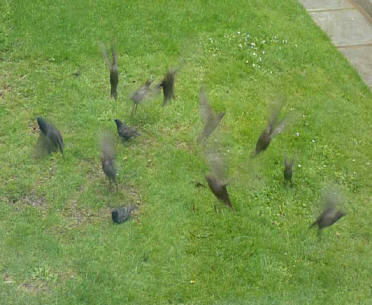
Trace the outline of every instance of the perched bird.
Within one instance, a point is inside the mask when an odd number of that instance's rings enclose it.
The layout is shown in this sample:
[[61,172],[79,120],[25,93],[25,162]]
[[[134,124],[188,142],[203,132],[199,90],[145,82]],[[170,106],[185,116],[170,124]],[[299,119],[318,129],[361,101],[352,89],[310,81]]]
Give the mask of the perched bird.
[[142,102],[151,91],[151,89],[150,87],[153,81],[150,79],[148,79],[143,85],[132,94],[130,98],[133,102],[134,103],[132,111],[132,115],[136,113],[138,105],[138,104]]
[[322,230],[322,229],[332,225],[342,217],[346,215],[342,210],[336,209],[336,206],[338,202],[338,198],[336,194],[331,192],[328,192],[323,200],[323,204],[325,207],[323,211],[319,217],[311,224],[310,228],[314,227],[316,224],[318,227],[318,231]]
[[272,111],[271,115],[269,119],[266,127],[262,132],[259,137],[258,142],[257,140],[255,151],[253,152],[253,156],[255,156],[262,152],[266,150],[270,143],[273,137],[283,131],[284,128],[287,122],[285,118],[278,122],[278,118],[280,111],[281,106],[276,106]]
[[116,190],[117,189],[116,174],[117,172],[115,164],[115,154],[112,136],[108,134],[106,134],[101,137],[101,163],[102,169],[108,179],[109,179],[110,187],[113,182],[116,186]]
[[293,168],[294,160],[288,161],[286,156],[284,156],[284,169],[283,171],[284,175],[284,179],[285,181],[289,181],[291,186],[293,186],[292,180]]
[[197,141],[200,142],[204,139],[208,138],[217,127],[221,120],[225,114],[225,112],[221,112],[216,115],[211,108],[207,101],[207,97],[206,97],[204,88],[202,87],[200,90],[199,98],[200,110],[200,114],[204,124],[204,127],[202,131],[198,137]]
[[105,62],[110,72],[111,95],[115,100],[117,99],[117,95],[118,77],[117,60],[117,56],[114,48],[112,44],[111,46],[112,60],[112,64],[110,61],[108,57],[106,48],[102,43],[102,54]]
[[[51,152],[57,149],[61,151],[62,155],[64,155],[64,146],[62,137],[60,133],[52,124],[47,122],[43,119],[41,117],[37,117],[37,122],[40,130],[45,137],[49,139],[49,140],[52,144],[52,146],[45,140],[47,139],[40,138],[41,141],[43,141],[47,148],[48,152]],[[54,146],[55,149],[51,148]]]
[[174,99],[174,87],[175,75],[178,70],[179,69],[175,69],[171,70],[168,70],[163,79],[157,86],[157,88],[160,88],[160,86],[163,90],[163,102],[162,106],[164,107],[168,102],[169,100]]
[[233,209],[227,190],[227,182],[225,178],[225,170],[224,165],[221,158],[218,154],[215,153],[207,155],[207,159],[211,172],[205,176],[207,182],[210,189],[217,199],[221,201],[230,208]]
[[117,127],[117,131],[120,137],[121,138],[125,141],[127,141],[131,138],[135,136],[138,136],[139,134],[136,130],[121,122],[121,121],[117,119],[113,120],[115,121]]
[[119,224],[124,222],[129,219],[133,210],[137,209],[137,207],[131,205],[126,207],[121,207],[113,209],[111,213],[113,222]]

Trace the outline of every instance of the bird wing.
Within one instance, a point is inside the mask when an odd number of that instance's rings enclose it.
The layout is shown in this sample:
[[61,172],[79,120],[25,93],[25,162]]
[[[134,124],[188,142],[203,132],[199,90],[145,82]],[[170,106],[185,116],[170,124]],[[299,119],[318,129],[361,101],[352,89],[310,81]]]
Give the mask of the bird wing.
[[108,69],[111,70],[112,65],[108,57],[107,52],[106,46],[102,43],[101,44],[101,48],[100,46],[102,57],[103,55],[103,58]]
[[226,166],[222,159],[221,155],[219,153],[215,152],[209,152],[207,155],[207,161],[211,171],[213,175],[218,181],[218,182],[222,184],[226,184]]
[[206,123],[215,117],[215,115],[213,111],[208,103],[207,98],[205,93],[205,89],[203,87],[200,89],[199,100],[200,114],[202,119],[204,123]]

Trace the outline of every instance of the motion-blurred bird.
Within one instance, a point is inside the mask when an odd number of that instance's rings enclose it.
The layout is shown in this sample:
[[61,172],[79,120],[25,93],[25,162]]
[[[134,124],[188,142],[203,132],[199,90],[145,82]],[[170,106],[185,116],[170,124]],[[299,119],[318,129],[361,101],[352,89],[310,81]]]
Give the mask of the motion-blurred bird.
[[162,106],[164,107],[168,102],[169,100],[174,99],[174,87],[175,75],[178,70],[179,69],[174,69],[172,70],[168,70],[163,79],[157,86],[157,88],[162,88],[163,92],[163,102]]
[[117,93],[118,79],[117,58],[117,55],[113,45],[111,45],[112,60],[112,64],[110,61],[108,57],[106,48],[102,43],[102,54],[105,62],[110,72],[111,95],[116,101],[117,97]]
[[148,79],[143,85],[132,94],[130,98],[133,102],[134,103],[132,111],[132,115],[136,113],[138,105],[139,104],[142,102],[151,91],[151,89],[150,87],[153,81],[150,79]]
[[338,200],[339,200],[337,196],[338,195],[333,192],[328,192],[323,200],[324,209],[320,216],[311,224],[310,228],[315,227],[313,226],[317,225],[319,231],[326,227],[330,226],[336,222],[342,217],[346,215],[342,210],[336,209],[336,205],[338,204]]
[[227,190],[227,182],[225,176],[226,176],[225,171],[225,166],[222,161],[221,157],[217,153],[207,154],[207,161],[209,165],[211,172],[205,176],[207,182],[210,189],[216,197],[217,199],[221,201],[230,208],[233,209]]
[[131,138],[135,136],[138,136],[139,134],[136,130],[121,122],[121,121],[117,119],[113,120],[115,121],[117,127],[117,131],[120,137],[121,138],[125,141],[127,141]]
[[258,141],[257,140],[255,151],[253,152],[253,156],[255,156],[262,152],[266,150],[270,143],[273,137],[283,131],[284,128],[287,122],[286,118],[285,118],[278,122],[278,119],[281,107],[278,104],[272,111],[271,115],[269,119],[266,127],[260,135]]
[[[49,123],[40,117],[37,117],[37,122],[40,129],[40,130],[45,137],[47,137],[52,144],[55,148],[60,150],[63,156],[64,154],[64,146],[62,137],[59,131],[50,123]],[[40,140],[45,142],[44,143],[45,145],[50,146],[50,145],[41,138]],[[49,153],[53,151],[53,149],[51,148],[47,148]]]
[[129,219],[133,210],[137,209],[137,207],[135,206],[131,205],[126,207],[121,207],[113,209],[111,213],[113,222],[119,224],[124,222]]
[[109,180],[110,186],[111,188],[112,181],[116,186],[117,189],[116,174],[117,172],[115,164],[115,152],[113,143],[112,136],[108,134],[104,134],[101,138],[101,163],[102,169],[106,176]]
[[225,112],[221,112],[216,115],[213,111],[208,103],[203,86],[200,90],[199,98],[200,114],[204,124],[204,127],[202,131],[198,137],[197,141],[200,142],[204,139],[208,138],[217,127],[221,120],[225,114]]
[[284,174],[284,179],[285,181],[289,181],[291,186],[293,186],[292,180],[293,168],[294,161],[293,159],[289,161],[288,161],[286,156],[284,156],[284,168],[283,172]]

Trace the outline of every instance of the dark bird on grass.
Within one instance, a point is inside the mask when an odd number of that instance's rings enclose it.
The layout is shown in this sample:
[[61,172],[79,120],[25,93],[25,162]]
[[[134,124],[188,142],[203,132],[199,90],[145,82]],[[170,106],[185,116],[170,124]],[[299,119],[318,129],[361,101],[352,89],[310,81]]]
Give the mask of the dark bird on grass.
[[163,92],[163,102],[162,106],[164,107],[168,102],[169,101],[175,97],[174,92],[174,87],[175,75],[178,70],[179,69],[175,69],[171,70],[168,70],[163,79],[157,86],[157,88],[162,88]]
[[206,175],[205,178],[211,191],[215,195],[217,199],[221,201],[227,206],[232,209],[233,209],[227,190],[227,186],[228,184],[225,177],[226,177],[225,170],[226,172],[225,166],[220,156],[216,153],[211,153],[207,155],[207,161],[209,164],[210,170],[211,172]]
[[280,107],[279,105],[273,108],[271,115],[269,119],[266,127],[262,132],[259,137],[258,142],[257,140],[255,151],[253,152],[253,156],[255,156],[262,152],[266,150],[274,136],[282,132],[287,122],[286,118],[284,118],[278,122],[278,118],[280,113],[281,105]]
[[108,57],[107,51],[105,46],[102,43],[102,54],[107,67],[108,67],[110,74],[111,93],[111,97],[113,97],[116,101],[117,97],[118,76],[117,61],[117,55],[113,45],[111,45],[112,63],[110,61]]
[[293,186],[292,179],[293,169],[294,161],[293,159],[289,161],[288,161],[286,156],[284,156],[284,168],[283,172],[284,176],[284,179],[286,182],[289,181],[291,186]]
[[[42,138],[39,140],[44,141],[44,143],[48,146],[47,150],[50,152],[55,151],[53,150],[59,149],[61,152],[63,156],[64,154],[64,146],[62,137],[59,131],[50,123],[49,123],[40,117],[37,117],[37,122],[41,132],[50,141],[52,145]],[[54,146],[54,147],[56,149],[50,148]]]
[[106,176],[109,179],[110,187],[113,182],[117,187],[116,175],[117,171],[115,164],[115,152],[113,143],[112,136],[108,134],[104,134],[101,138],[101,163],[102,169]]
[[133,102],[133,104],[132,115],[136,113],[138,105],[139,104],[148,96],[151,91],[151,89],[150,87],[153,81],[150,79],[148,79],[143,85],[132,94],[130,98]]
[[125,140],[123,141],[127,141],[131,138],[135,136],[139,136],[139,134],[135,129],[130,127],[119,120],[117,119],[113,120],[115,121],[117,127],[117,131],[121,139]]
[[221,112],[216,115],[208,103],[203,86],[200,90],[199,99],[200,113],[202,120],[204,124],[204,127],[202,131],[198,137],[197,141],[200,142],[204,139],[207,139],[217,127],[220,122],[225,114],[225,112]]
[[339,209],[335,208],[339,200],[336,193],[332,192],[328,192],[323,200],[324,209],[320,216],[311,224],[310,228],[311,228],[317,225],[318,227],[318,231],[322,230],[322,229],[327,227],[330,226],[336,222],[342,217],[346,215],[344,212]]
[[137,207],[132,205],[125,207],[121,207],[113,209],[111,213],[113,222],[119,224],[124,222],[128,220],[130,217],[133,210],[137,209]]

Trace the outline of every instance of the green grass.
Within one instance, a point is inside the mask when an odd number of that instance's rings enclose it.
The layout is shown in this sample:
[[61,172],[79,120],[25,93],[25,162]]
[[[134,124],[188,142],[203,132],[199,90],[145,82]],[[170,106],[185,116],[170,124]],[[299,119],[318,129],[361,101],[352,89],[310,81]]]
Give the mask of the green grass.
[[[0,304],[313,304],[372,304],[371,218],[372,96],[357,74],[331,44],[296,1],[269,0],[261,1],[175,1],[34,1],[4,0],[0,3],[0,160]],[[198,91],[205,84],[210,103],[215,110],[228,112],[211,141],[217,138],[226,153],[231,181],[229,189],[236,213],[232,213],[219,204],[217,213],[212,209],[216,201],[208,189],[194,187],[193,181],[203,182],[207,167],[203,158],[203,148],[195,142],[201,126],[198,110]],[[111,193],[100,167],[98,138],[101,131],[107,129],[115,133],[114,118],[122,119],[140,130],[141,135],[126,146],[116,142],[119,186],[119,193]],[[182,65],[176,81],[176,100],[163,109],[160,97],[139,107],[136,118],[130,120],[129,94],[150,76],[159,81],[167,68]],[[318,212],[318,201],[323,188],[330,184],[336,185],[344,195],[347,217],[325,231],[321,241],[308,227]],[[249,156],[265,123],[270,103],[280,97],[287,100],[282,113],[292,113],[295,118],[287,129],[273,141],[267,151],[251,164]],[[65,143],[65,159],[58,153],[41,160],[32,157],[38,134],[36,119],[38,115],[53,121],[62,133]],[[108,74],[99,50],[99,43],[114,40],[118,50],[119,78],[118,99],[116,103],[109,98]],[[120,226],[112,225],[109,208],[134,203],[140,204],[138,215],[131,221]],[[285,188],[282,182],[282,157],[284,151],[297,157],[293,189]],[[72,74],[78,70],[81,76],[75,78]]]

